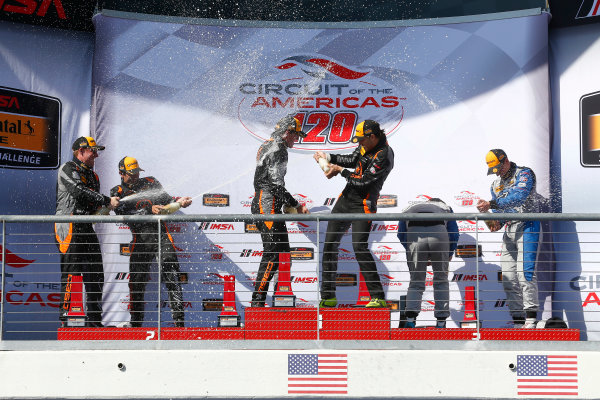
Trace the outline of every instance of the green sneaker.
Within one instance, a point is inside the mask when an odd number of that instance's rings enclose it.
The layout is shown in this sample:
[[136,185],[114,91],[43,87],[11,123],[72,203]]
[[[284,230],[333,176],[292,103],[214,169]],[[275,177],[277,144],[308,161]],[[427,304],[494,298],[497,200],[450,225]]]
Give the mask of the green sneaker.
[[320,301],[319,306],[319,307],[324,308],[332,308],[337,306],[337,299],[335,298],[332,298],[328,299],[324,299]]
[[366,305],[364,306],[367,308],[388,308],[388,305],[386,301],[387,300],[374,298]]

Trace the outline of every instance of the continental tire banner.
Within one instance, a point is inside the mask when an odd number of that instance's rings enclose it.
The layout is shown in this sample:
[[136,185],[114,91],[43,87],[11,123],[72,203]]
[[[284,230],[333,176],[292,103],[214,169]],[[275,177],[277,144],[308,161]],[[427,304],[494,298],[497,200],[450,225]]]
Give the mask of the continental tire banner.
[[[91,67],[93,52],[93,40],[90,34],[35,27],[0,21],[0,35],[2,39],[0,55],[0,178],[3,188],[0,192],[0,214],[35,215],[55,214],[57,171],[59,165],[72,158],[71,144],[77,136],[89,135],[89,110],[91,87]],[[4,339],[56,339],[60,298],[60,268],[58,248],[54,243],[54,224],[6,224],[6,262],[4,297]]]
[[[108,147],[97,163],[104,194],[120,182],[117,165],[123,156],[137,157],[144,175],[156,177],[172,196],[193,196],[193,205],[179,211],[191,214],[250,213],[257,150],[281,117],[294,112],[308,135],[290,150],[285,187],[314,213],[329,213],[346,182],[339,176],[328,181],[312,157],[315,151],[350,153],[355,147],[350,139],[360,120],[379,120],[395,153],[395,166],[383,187],[378,212],[400,212],[414,201],[440,196],[458,212],[476,212],[477,199],[489,199],[492,177],[486,176],[485,154],[492,148],[503,148],[513,162],[533,168],[537,177],[537,192],[549,197],[549,142],[547,14],[475,23],[377,28],[296,29],[178,24],[96,16],[96,57],[94,65],[93,125],[98,142]],[[224,275],[235,275],[237,309],[242,313],[248,305],[263,250],[255,225],[235,222],[173,223],[171,227],[182,271],[188,273],[184,291],[188,325],[216,326],[217,311],[204,313],[201,307],[222,299]],[[498,272],[501,233],[492,234],[480,223],[478,233],[474,221],[460,221],[461,243],[465,249],[474,244],[476,235],[486,238],[481,258],[465,252],[451,262],[452,327],[462,321],[464,286],[482,283],[481,307],[487,312],[486,327],[504,327],[512,324]],[[318,300],[318,283],[325,223],[293,222],[287,224],[292,251],[292,284],[299,307],[315,307]],[[132,239],[126,226],[102,226],[105,261],[105,321],[127,321],[129,305],[127,279],[129,258],[122,246]],[[409,282],[404,250],[397,238],[397,221],[374,222],[369,240],[388,299],[396,302],[405,294]],[[349,233],[340,244],[337,299],[346,306],[354,305],[361,295],[361,280]],[[539,265],[542,305],[549,297],[553,267],[551,251],[546,251],[547,259]],[[146,306],[156,320],[158,277],[153,274],[147,290]],[[431,288],[427,290],[420,319],[433,320]],[[160,303],[163,321],[171,321],[164,291]]]
[[[600,148],[598,144],[599,131],[598,118],[600,114],[600,79],[595,73],[595,67],[599,62],[597,37],[600,33],[600,25],[595,24],[555,30],[549,38],[554,57],[552,79],[554,91],[561,94],[554,103],[554,115],[561,115],[555,121],[555,132],[553,158],[561,161],[556,166],[556,174],[561,176],[562,211],[568,213],[600,213],[600,205],[595,199],[600,193],[596,185],[589,183],[597,181],[600,171]],[[583,330],[589,340],[600,340],[600,279],[596,244],[600,239],[597,222],[557,222],[557,232],[561,232],[557,244],[557,265],[559,273],[557,280],[558,315],[569,320],[569,326]]]

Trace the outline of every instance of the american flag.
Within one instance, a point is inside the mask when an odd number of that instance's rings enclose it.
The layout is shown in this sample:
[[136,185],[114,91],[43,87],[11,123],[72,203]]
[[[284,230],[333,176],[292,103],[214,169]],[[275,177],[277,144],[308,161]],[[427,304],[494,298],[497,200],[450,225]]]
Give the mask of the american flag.
[[534,396],[540,395],[545,396],[553,395],[578,396],[578,361],[576,355],[517,355],[517,395]]
[[347,364],[347,354],[288,354],[288,394],[347,394],[348,373]]

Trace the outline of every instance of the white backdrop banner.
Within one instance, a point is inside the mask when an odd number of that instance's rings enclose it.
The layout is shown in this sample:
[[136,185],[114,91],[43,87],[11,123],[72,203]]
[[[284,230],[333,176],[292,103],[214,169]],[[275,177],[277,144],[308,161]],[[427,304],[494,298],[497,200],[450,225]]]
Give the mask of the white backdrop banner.
[[[344,153],[352,151],[351,135],[360,120],[375,119],[384,127],[396,158],[395,167],[384,186],[378,212],[399,212],[411,202],[431,196],[442,198],[458,212],[476,212],[474,205],[479,198],[490,199],[491,177],[486,176],[485,153],[492,148],[503,148],[512,160],[536,171],[538,193],[549,197],[549,119],[547,33],[548,15],[460,24],[362,29],[292,29],[175,24],[96,16],[96,57],[94,65],[92,118],[97,141],[108,148],[96,162],[104,194],[120,182],[116,163],[126,155],[137,158],[147,175],[156,177],[172,196],[192,196],[195,202],[183,212],[190,214],[247,213],[254,193],[252,182],[257,148],[269,136],[277,119],[295,112],[308,135],[290,151],[286,181],[288,190],[315,212],[329,212],[345,182],[340,177],[327,181],[311,156],[317,150]],[[238,311],[248,306],[262,248],[259,235],[249,232],[243,223],[190,223],[173,225],[182,270],[188,273],[189,281],[184,287],[188,325],[216,325],[216,313],[202,313],[202,301],[222,298],[222,275],[235,274]],[[479,296],[489,327],[505,327],[510,317],[504,302],[505,296],[498,279],[501,233],[492,235],[480,226],[486,237],[478,275],[474,259],[456,258],[451,265],[453,322],[462,320],[462,296],[458,289],[478,280],[488,289]],[[101,226],[107,281],[105,288],[105,324],[128,320],[127,255],[122,250],[132,238],[125,226]],[[292,248],[300,248],[292,266],[293,284],[299,306],[314,307],[318,299],[319,246],[327,224],[288,223]],[[375,223],[370,245],[390,301],[406,293],[408,278],[404,250],[396,238],[397,220]],[[339,272],[356,278],[358,268],[348,236],[341,243]],[[338,298],[348,305],[356,303],[358,286],[338,287]],[[474,243],[475,229],[472,221],[460,221],[461,243]],[[420,319],[434,319],[428,286]],[[156,297],[156,277],[147,288],[147,301]],[[163,320],[170,321],[167,305],[163,304]],[[148,301],[147,310],[156,310],[157,302]],[[551,259],[541,268],[552,272]],[[542,298],[550,292],[542,287]]]

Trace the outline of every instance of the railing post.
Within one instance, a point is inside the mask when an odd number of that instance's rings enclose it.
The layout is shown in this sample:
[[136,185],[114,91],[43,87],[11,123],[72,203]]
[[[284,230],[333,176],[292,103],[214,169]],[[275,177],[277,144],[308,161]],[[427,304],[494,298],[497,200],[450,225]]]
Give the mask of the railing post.
[[162,306],[161,293],[162,281],[161,283],[162,275],[162,248],[161,244],[162,240],[161,221],[160,217],[157,223],[158,235],[158,253],[157,257],[158,273],[158,290],[157,288],[158,296],[158,335],[157,340],[161,340],[161,332],[162,328],[161,323],[161,318]]
[[320,291],[319,291],[321,283],[320,266],[321,255],[320,248],[320,221],[317,216],[316,223],[316,263],[317,285],[317,309],[316,307],[317,313],[317,340],[320,340],[320,331],[319,326],[321,321],[319,320],[320,316],[320,299],[319,301]]
[[4,340],[3,339],[4,323],[4,310],[5,288],[5,271],[6,249],[6,243],[5,236],[6,228],[6,223],[3,219],[2,224],[2,268],[1,272],[2,274],[0,292],[0,341]]
[[479,230],[479,221],[477,216],[475,216],[476,228],[475,232],[476,240],[475,246],[476,262],[476,292],[475,307],[477,319],[477,340],[480,340],[481,335],[480,334],[481,323],[480,322],[481,314],[479,309],[480,301],[481,295],[480,297],[479,272],[479,234],[478,236]]

